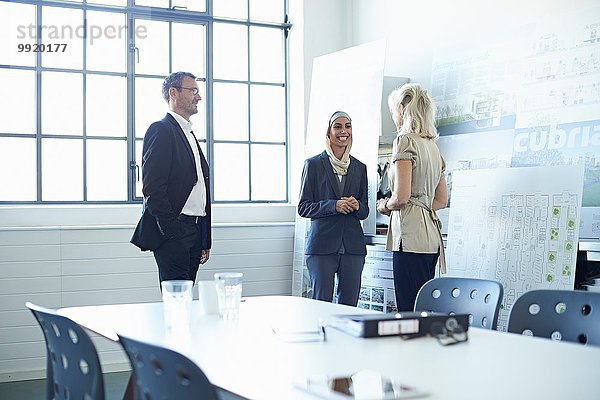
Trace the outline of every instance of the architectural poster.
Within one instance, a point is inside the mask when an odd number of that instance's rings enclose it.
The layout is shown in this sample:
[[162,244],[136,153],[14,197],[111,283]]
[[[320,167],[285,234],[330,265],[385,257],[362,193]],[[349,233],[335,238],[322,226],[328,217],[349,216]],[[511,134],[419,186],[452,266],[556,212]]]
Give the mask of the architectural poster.
[[385,312],[394,312],[398,311],[396,302],[393,279],[392,252],[386,251],[384,245],[377,245],[373,246],[368,246],[363,272],[361,278],[361,287],[359,295],[358,308],[375,310]]
[[[585,238],[600,238],[600,89],[600,8],[567,14],[525,29],[506,43],[447,56],[441,56],[433,63],[431,89],[438,108],[439,147],[447,163],[447,181],[452,185],[452,171],[493,168],[571,165],[583,165],[585,169],[582,203],[582,221],[579,234]],[[440,218],[446,223],[449,211],[441,211]]]
[[498,280],[504,288],[504,300],[499,314],[498,330],[506,330],[509,313],[513,303],[524,292],[534,289],[573,289],[575,272],[583,180],[583,166],[571,166],[491,169],[483,170],[455,171],[453,175],[453,193],[448,226],[447,255],[449,275]]

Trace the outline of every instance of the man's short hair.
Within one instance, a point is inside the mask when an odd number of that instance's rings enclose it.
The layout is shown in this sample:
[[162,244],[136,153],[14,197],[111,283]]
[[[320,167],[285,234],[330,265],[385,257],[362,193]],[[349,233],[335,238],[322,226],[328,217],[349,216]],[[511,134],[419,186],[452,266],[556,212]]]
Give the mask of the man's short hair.
[[164,80],[162,84],[162,95],[166,102],[170,101],[169,100],[169,89],[172,87],[176,88],[181,91],[182,81],[186,76],[196,80],[196,76],[191,73],[187,72],[178,71],[170,74]]

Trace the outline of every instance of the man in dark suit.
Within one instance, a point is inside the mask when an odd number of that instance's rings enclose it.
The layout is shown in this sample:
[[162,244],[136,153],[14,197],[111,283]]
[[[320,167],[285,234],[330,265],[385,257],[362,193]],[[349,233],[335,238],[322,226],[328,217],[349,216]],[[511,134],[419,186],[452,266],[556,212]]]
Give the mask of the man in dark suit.
[[334,280],[336,273],[338,277],[338,303],[357,306],[366,251],[366,242],[360,221],[365,219],[369,216],[367,174],[365,165],[355,158],[349,155],[352,142],[352,126],[350,118],[345,112],[339,111],[334,113],[330,119],[326,137],[326,150],[320,154],[306,160],[304,166],[300,199],[298,206],[299,216],[312,219],[306,249],[306,262],[312,283],[313,298],[331,302],[333,298]]
[[198,112],[198,103],[201,99],[195,76],[187,72],[174,72],[165,79],[162,86],[162,94],[170,110],[164,118],[150,125],[145,135],[143,145],[142,176],[144,200],[143,214],[130,241],[143,251],[152,250],[157,263],[160,281],[175,280],[188,280],[195,281],[199,265],[205,263],[210,256],[211,240],[211,219],[209,167],[192,130],[190,117]]

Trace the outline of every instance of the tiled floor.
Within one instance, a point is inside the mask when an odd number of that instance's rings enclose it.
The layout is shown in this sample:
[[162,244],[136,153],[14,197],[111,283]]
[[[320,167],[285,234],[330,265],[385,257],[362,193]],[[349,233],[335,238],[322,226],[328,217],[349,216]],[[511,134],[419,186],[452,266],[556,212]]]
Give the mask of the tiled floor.
[[[0,399],[5,400],[38,400],[46,398],[46,388],[44,379],[34,380],[12,382],[0,383]],[[121,400],[131,372],[115,372],[104,374],[105,392],[106,400]]]

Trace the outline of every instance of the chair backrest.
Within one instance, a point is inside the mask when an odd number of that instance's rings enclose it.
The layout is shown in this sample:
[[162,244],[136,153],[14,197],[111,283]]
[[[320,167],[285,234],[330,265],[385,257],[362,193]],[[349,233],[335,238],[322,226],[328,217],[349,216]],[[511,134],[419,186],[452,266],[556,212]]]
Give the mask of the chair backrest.
[[508,328],[509,332],[554,339],[593,345],[600,345],[600,293],[583,291],[563,290],[532,290],[521,295],[514,303],[510,312]]
[[456,277],[442,277],[433,279],[425,283],[418,292],[415,304],[414,311],[430,311],[451,314],[469,314],[470,326],[489,329],[496,329],[500,305],[503,297],[503,287],[499,282],[490,280]]
[[148,400],[163,400],[170,399],[183,400],[192,399],[217,400],[216,390],[199,367],[190,360],[181,354],[172,350],[135,340],[125,336],[119,335],[120,342],[126,352],[131,364],[136,384],[136,398]]
[[48,399],[68,399],[103,400],[105,396],[102,371],[96,348],[88,335],[77,323],[66,317],[59,315],[53,310],[41,307],[27,301],[26,306],[30,309],[37,320],[43,331],[47,349],[47,373],[46,382]]

